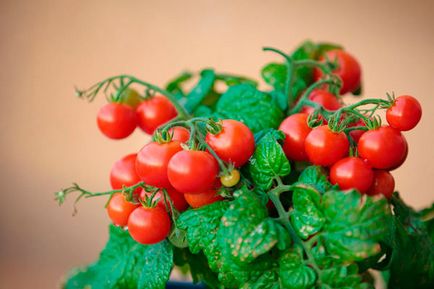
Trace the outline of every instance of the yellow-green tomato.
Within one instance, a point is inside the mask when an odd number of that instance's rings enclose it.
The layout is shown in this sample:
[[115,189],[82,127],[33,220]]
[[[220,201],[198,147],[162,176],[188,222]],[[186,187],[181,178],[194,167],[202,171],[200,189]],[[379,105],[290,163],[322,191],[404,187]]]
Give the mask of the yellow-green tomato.
[[220,180],[223,186],[228,187],[232,187],[236,185],[240,180],[240,174],[238,170],[234,169],[226,175],[225,175],[220,178]]

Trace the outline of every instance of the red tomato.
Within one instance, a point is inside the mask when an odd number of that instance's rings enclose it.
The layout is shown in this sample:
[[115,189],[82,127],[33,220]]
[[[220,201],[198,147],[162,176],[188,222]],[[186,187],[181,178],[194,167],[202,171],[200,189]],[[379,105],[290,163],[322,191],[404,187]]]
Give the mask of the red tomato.
[[168,235],[170,231],[171,227],[171,222],[170,218],[168,214],[165,210],[160,207],[151,208],[147,208],[140,206],[133,211],[130,215],[128,222],[128,229],[130,234],[133,239],[139,243],[144,244],[153,244],[158,243],[164,240]]
[[305,141],[305,150],[307,155],[310,162],[316,165],[329,166],[335,163],[342,158],[348,156],[349,146],[349,142],[344,132],[333,132],[327,125],[323,125],[313,129],[308,135]]
[[309,115],[305,113],[298,113],[290,116],[285,119],[280,125],[279,130],[283,131],[286,136],[283,145],[283,149],[287,157],[292,160],[299,161],[307,161],[308,159],[304,148],[306,136],[310,133],[312,129],[308,125],[307,120]]
[[[353,130],[349,132],[350,136],[354,141],[355,143],[359,143],[358,142],[360,138],[366,131],[364,130]],[[357,121],[358,122],[349,125],[349,127],[353,127],[366,126],[362,119]]]
[[386,198],[390,199],[392,197],[394,190],[395,186],[395,182],[393,177],[388,171],[380,170],[375,170],[374,173],[374,180],[372,185],[368,191],[367,194],[372,196],[374,195],[383,194]]
[[246,125],[238,121],[230,119],[221,120],[222,130],[217,134],[207,133],[206,138],[207,143],[216,153],[222,160],[229,163],[233,163],[235,167],[240,167],[246,163],[253,154],[255,147],[254,135]]
[[169,134],[172,134],[172,140],[174,141],[178,141],[181,143],[187,143],[189,139],[190,135],[190,134],[189,130],[184,127],[176,126],[174,127],[173,127],[168,130]]
[[330,179],[333,184],[337,184],[341,189],[345,190],[355,188],[361,193],[365,193],[371,186],[373,182],[374,177],[374,173],[370,166],[366,162],[359,158],[355,157],[348,157],[338,161],[331,167],[330,172]]
[[413,96],[404,95],[397,98],[391,107],[387,109],[386,113],[386,117],[388,122],[390,126],[397,129],[401,131],[407,131],[413,129],[417,125],[421,118],[422,114],[422,109],[420,104]]
[[[166,190],[174,206],[179,212],[183,212],[184,211],[188,208],[188,204],[185,199],[183,194],[177,191],[172,188]],[[171,209],[170,208],[170,203],[168,199],[166,203],[165,205],[164,198],[164,193],[163,195],[160,189],[154,196],[154,200],[158,200],[157,206],[159,206],[164,209],[166,210],[166,205],[167,203],[167,208]],[[153,194],[150,192],[145,192],[143,189],[139,197],[143,200],[145,200],[145,194],[149,197]]]
[[[112,189],[122,189],[123,186],[129,187],[134,185],[141,181],[140,177],[137,175],[135,166],[137,154],[130,154],[117,161],[113,166],[110,173],[110,181]],[[139,193],[142,188],[137,188],[134,193]]]
[[217,201],[223,200],[223,197],[217,193],[215,189],[211,189],[213,190],[206,191],[202,193],[196,194],[184,194],[186,200],[189,205],[193,208],[199,208],[203,206],[211,204]]
[[142,130],[148,134],[152,134],[158,127],[176,117],[177,116],[177,112],[174,106],[166,97],[162,96],[154,96],[150,98],[145,100],[138,106],[136,111],[137,113],[138,125]]
[[173,141],[166,143],[151,142],[144,146],[138,153],[136,163],[136,171],[138,175],[145,184],[161,188],[171,188],[167,173],[168,164],[171,158],[178,152],[182,150],[180,143],[177,141]]
[[169,161],[167,172],[171,185],[179,192],[192,194],[199,193],[212,189],[215,185],[217,176],[219,172],[219,167],[215,158],[207,152],[203,151],[183,150],[175,154]]
[[118,226],[127,226],[129,216],[133,210],[135,210],[139,205],[134,204],[127,201],[126,200],[124,195],[120,193],[114,193],[107,206],[107,211],[110,218],[113,223]]
[[[326,52],[324,56],[319,59],[324,62],[327,59],[333,63],[336,59],[337,64],[337,68],[332,72],[336,75],[342,80],[343,84],[340,93],[343,94],[357,90],[361,84],[361,69],[360,65],[356,59],[351,55],[347,52],[342,50],[331,50]],[[322,71],[319,69],[314,69],[314,75],[316,81],[322,77]]]
[[[332,111],[338,110],[341,106],[341,105],[338,98],[334,95],[326,90],[319,89],[315,89],[309,96],[309,99],[314,102],[320,104],[323,108],[327,110]],[[301,111],[301,112],[305,113],[310,114],[314,112],[314,108],[309,106],[304,106]]]
[[369,130],[362,135],[358,143],[358,150],[360,157],[366,159],[372,167],[378,169],[391,170],[400,166],[406,159],[408,147],[405,138],[401,133],[401,132],[389,126],[383,126],[374,130]]
[[97,123],[100,130],[103,134],[110,138],[115,139],[122,139],[127,137],[132,134],[135,129],[137,125],[137,119],[134,110],[129,106],[125,104],[115,103],[109,103],[101,107],[97,115]]

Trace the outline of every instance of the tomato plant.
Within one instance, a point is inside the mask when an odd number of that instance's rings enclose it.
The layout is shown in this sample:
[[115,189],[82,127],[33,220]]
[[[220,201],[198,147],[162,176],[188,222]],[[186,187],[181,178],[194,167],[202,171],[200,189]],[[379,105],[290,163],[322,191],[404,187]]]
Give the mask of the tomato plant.
[[420,103],[413,97],[408,95],[404,95],[396,98],[393,102],[392,106],[386,110],[386,117],[388,122],[390,126],[397,129],[401,131],[407,131],[413,129],[417,125],[420,120],[422,115],[422,111]]
[[307,156],[305,150],[305,141],[307,136],[312,130],[308,125],[307,121],[308,119],[308,114],[304,113],[298,113],[292,115],[288,117],[280,124],[279,129],[285,133],[285,139],[283,145],[283,149],[287,157],[292,160],[299,161],[307,161]]
[[218,127],[216,133],[209,132],[206,136],[206,142],[224,162],[232,163],[235,167],[239,167],[245,164],[252,155],[255,147],[255,143],[253,134],[247,126],[241,122],[233,120],[222,120],[220,124],[217,124]]
[[[121,189],[125,186],[128,187],[136,184],[140,182],[140,178],[137,174],[136,169],[136,162],[137,154],[133,153],[135,154],[130,154],[115,162],[111,170],[110,175],[110,184],[113,189]],[[140,188],[136,189],[136,193],[140,192]]]
[[353,188],[357,189],[359,192],[364,193],[370,188],[373,182],[374,178],[374,173],[370,166],[366,162],[359,158],[355,157],[348,157],[340,160],[333,165],[330,169],[330,180],[332,184],[337,184],[341,189],[345,190]]
[[163,96],[157,95],[144,100],[137,108],[137,119],[138,125],[144,132],[148,134],[152,134],[158,127],[176,117],[177,116],[177,112],[175,108],[171,102],[167,98]]
[[374,179],[373,183],[367,192],[368,195],[377,195],[381,194],[385,196],[386,198],[391,199],[394,191],[395,185],[395,181],[393,177],[390,172],[382,170],[375,170],[374,173]]
[[112,139],[122,139],[127,137],[134,132],[137,125],[137,119],[134,110],[129,106],[125,104],[115,103],[109,103],[101,107],[97,115],[97,123],[100,130],[104,135]]
[[178,141],[181,143],[187,143],[187,142],[189,139],[190,135],[189,130],[183,127],[177,126],[174,127],[169,129],[168,132],[171,136],[172,134],[172,140],[174,141]]
[[128,219],[132,211],[133,211],[139,206],[127,201],[124,195],[120,193],[115,193],[110,200],[107,206],[107,212],[111,220],[115,225],[120,226],[126,226],[128,222]]
[[240,180],[240,173],[238,170],[234,169],[229,172],[229,173],[224,175],[220,177],[220,181],[224,187],[232,187],[238,184]]
[[132,238],[139,243],[148,245],[153,244],[160,242],[165,239],[168,235],[170,231],[171,227],[171,222],[169,217],[166,211],[159,206],[152,208],[147,208],[142,206],[138,206],[130,215],[128,219],[128,226],[129,232]]
[[211,189],[200,193],[194,194],[184,194],[186,200],[189,205],[193,208],[199,208],[213,203],[218,201],[223,200],[223,197],[218,194],[215,189]]
[[[165,198],[164,194],[161,189],[156,192],[154,196],[154,200],[158,200],[157,205],[158,206],[165,210],[168,208],[170,209],[170,201],[172,201],[173,205],[177,211],[181,212],[185,211],[188,207],[188,203],[187,203],[183,194],[179,192],[172,188],[167,189],[167,191],[168,196],[165,200]],[[146,198],[150,198],[153,195],[152,192],[147,192],[146,190],[142,190],[140,196],[141,200],[146,200]]]
[[[322,89],[316,89],[308,96],[311,101],[320,105],[325,109],[332,111],[338,110],[341,106],[341,105],[338,98],[334,95],[326,90]],[[305,113],[310,114],[314,112],[314,108],[310,106],[304,106],[301,111]]]

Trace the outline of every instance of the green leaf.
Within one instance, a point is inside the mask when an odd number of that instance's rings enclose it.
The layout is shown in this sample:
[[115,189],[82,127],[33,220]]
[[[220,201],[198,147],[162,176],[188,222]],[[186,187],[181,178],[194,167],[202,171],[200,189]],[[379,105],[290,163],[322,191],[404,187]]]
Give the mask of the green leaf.
[[284,88],[287,75],[287,69],[286,65],[279,63],[270,63],[263,67],[261,71],[261,75],[265,82],[271,86],[276,90],[281,91],[283,91]]
[[187,102],[185,103],[185,107],[188,112],[193,112],[196,108],[205,98],[212,90],[214,85],[215,79],[215,74],[214,70],[210,69],[206,69],[201,71],[200,75],[201,77],[199,81],[196,85],[190,92],[187,96]]
[[304,264],[304,261],[301,253],[294,250],[289,250],[282,255],[279,260],[280,267],[279,272],[280,279],[284,289],[305,289],[312,288],[316,281],[317,277],[315,271],[311,268]]
[[203,250],[208,260],[211,270],[216,271],[221,265],[220,251],[216,242],[217,232],[222,216],[229,207],[229,202],[215,202],[215,203],[196,209],[190,209],[181,214],[177,221],[177,226],[181,229],[187,231],[187,237],[189,249],[193,253],[198,253]]
[[233,75],[229,74],[218,73],[217,75],[216,73],[216,80],[224,82],[227,86],[232,86],[242,84],[249,84],[256,87],[257,86],[257,82],[255,80],[242,76]]
[[240,85],[232,86],[221,96],[216,106],[216,117],[226,119],[233,119],[241,121],[244,123],[255,133],[263,129],[270,128],[277,128],[283,119],[284,115],[278,105],[269,94],[259,91],[253,86],[246,84],[242,84]]
[[339,289],[374,289],[374,286],[371,284],[363,281],[362,277],[358,273],[358,267],[354,264],[349,265],[345,265],[335,266],[323,270],[321,276],[321,280],[323,283],[328,285],[319,288],[328,288]]
[[105,249],[101,252],[99,260],[94,264],[88,267],[86,271],[80,271],[72,276],[66,283],[64,288],[69,289],[108,289],[112,288],[135,289],[164,289],[168,279],[173,265],[173,259],[172,246],[166,241],[150,246],[144,246],[134,241],[129,235],[129,233],[118,227],[110,225],[110,237]]
[[294,185],[302,188],[308,186],[322,194],[331,189],[333,187],[328,180],[327,174],[323,168],[319,166],[310,166],[303,170],[303,171],[300,175],[298,181]]
[[172,93],[179,99],[185,96],[186,95],[182,87],[182,85],[193,77],[193,74],[190,72],[183,72],[178,76],[174,79],[169,82],[166,86],[166,90]]
[[281,131],[271,130],[262,137],[257,144],[255,151],[249,163],[249,171],[254,182],[257,187],[262,190],[268,190],[272,185],[275,178],[285,176],[289,174],[291,170],[290,164],[283,151],[283,150],[278,141],[283,140],[285,136]]
[[320,203],[321,196],[318,192],[308,187],[304,188],[298,188],[294,189],[293,194],[293,210],[291,214],[291,221],[293,226],[297,233],[301,238],[306,239],[310,236],[320,231],[325,223],[325,218],[321,210]]
[[322,200],[322,207],[326,222],[321,236],[329,253],[337,256],[346,261],[358,261],[372,256],[380,252],[381,248],[379,242],[385,239],[389,231],[388,227],[391,213],[386,199],[379,197],[371,197],[360,195],[356,190],[344,192],[338,191],[330,191],[324,194]]
[[408,289],[412,288],[425,289],[431,288],[434,283],[434,244],[427,229],[426,223],[422,220],[421,215],[416,212],[405,204],[396,193],[392,199],[394,214],[393,225],[394,223],[395,232],[389,243],[393,249],[392,257],[390,267],[390,276],[388,288],[401,289]]

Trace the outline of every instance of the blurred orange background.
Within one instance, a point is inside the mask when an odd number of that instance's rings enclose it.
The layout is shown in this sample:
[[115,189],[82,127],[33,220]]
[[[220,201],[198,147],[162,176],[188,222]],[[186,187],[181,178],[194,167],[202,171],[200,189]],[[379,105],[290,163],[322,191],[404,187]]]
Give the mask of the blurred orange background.
[[1,138],[0,275],[0,289],[57,288],[64,272],[71,268],[94,260],[106,241],[108,219],[103,208],[105,200],[89,200],[79,204],[79,213],[73,218],[71,201],[60,209],[53,199],[53,193],[75,181],[87,188],[97,191],[109,189],[108,174],[112,164],[122,156],[140,149],[148,138],[138,130],[128,140],[110,141],[99,133],[95,120],[96,111],[106,101],[100,96],[92,105],[75,98],[73,86],[86,87],[103,78],[122,73],[130,73],[160,86],[183,69],[197,70],[203,67],[215,67],[218,71],[238,73],[258,78],[260,69],[266,62],[279,59],[260,50],[265,45],[290,50],[307,38],[337,42],[344,45],[363,64],[365,95],[371,97],[385,97],[386,92],[415,95],[423,105],[424,113],[421,125],[406,134],[410,147],[408,161],[394,173],[398,189],[408,203],[419,208],[433,201],[434,197],[431,180],[434,175],[434,154],[432,149],[434,116],[434,1],[255,1],[190,1],[79,1],[75,0],[53,1],[1,1],[0,3],[1,111],[0,116]]

